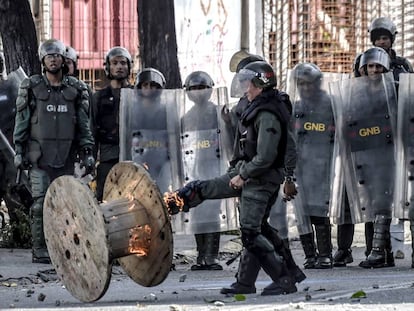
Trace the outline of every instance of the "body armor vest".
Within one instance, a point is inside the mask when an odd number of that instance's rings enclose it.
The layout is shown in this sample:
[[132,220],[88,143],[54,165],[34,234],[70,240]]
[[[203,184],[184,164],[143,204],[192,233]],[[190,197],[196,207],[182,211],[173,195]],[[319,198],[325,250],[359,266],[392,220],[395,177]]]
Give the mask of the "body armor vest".
[[69,155],[75,135],[76,119],[76,102],[79,95],[78,91],[75,87],[64,85],[57,87],[47,86],[43,79],[40,83],[32,87],[32,96],[31,100],[32,114],[30,128],[31,138],[29,142],[29,159],[33,164],[37,163],[42,166],[46,165],[55,168],[63,167]]
[[254,124],[255,117],[257,116],[260,111],[267,111],[272,113],[276,116],[280,123],[282,132],[280,141],[277,147],[278,151],[277,156],[271,167],[274,168],[280,168],[284,166],[284,159],[286,151],[287,137],[287,129],[289,117],[289,113],[287,107],[291,104],[284,101],[290,101],[286,93],[272,90],[264,92],[248,106],[241,116],[238,126],[240,140],[238,152],[242,159],[249,161],[251,161],[257,152],[257,134]]
[[97,94],[97,98],[96,102],[98,111],[97,112],[97,141],[103,144],[108,144],[119,145],[119,116],[120,89],[114,90],[109,86]]

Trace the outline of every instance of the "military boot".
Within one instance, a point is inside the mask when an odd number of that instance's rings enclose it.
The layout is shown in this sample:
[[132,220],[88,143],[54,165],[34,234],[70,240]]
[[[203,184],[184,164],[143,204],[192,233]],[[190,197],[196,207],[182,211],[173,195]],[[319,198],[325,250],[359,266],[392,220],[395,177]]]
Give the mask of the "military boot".
[[205,234],[205,264],[206,270],[223,270],[223,267],[219,264],[218,259],[220,240],[220,232],[216,232],[214,233],[209,233]]
[[391,219],[384,215],[376,215],[375,221],[373,225],[374,231],[372,242],[372,249],[366,260],[360,263],[359,266],[365,268],[379,268],[386,267],[393,262],[393,257],[390,249],[386,250],[387,246],[390,247],[389,243],[386,241],[390,239],[389,227]]
[[195,234],[196,247],[197,251],[197,255],[196,264],[191,266],[190,270],[194,271],[199,270],[204,270],[205,262],[205,236],[204,234]]
[[292,293],[297,292],[297,288],[295,285],[295,281],[290,275],[287,269],[286,264],[282,258],[274,252],[268,252],[263,254],[259,254],[258,258],[261,266],[265,272],[269,275],[273,282],[269,285],[264,288],[261,295],[279,295]]
[[39,200],[32,205],[31,210],[31,222],[32,244],[32,263],[40,263],[49,264],[51,263],[46,244],[44,235],[43,222],[43,200]]
[[220,293],[225,294],[251,294],[256,293],[256,289],[255,284],[257,277],[261,267],[259,262],[255,255],[246,249],[244,249],[241,255],[237,274],[236,275],[236,281],[228,287],[221,289]]
[[262,227],[262,234],[272,243],[277,254],[285,260],[287,268],[290,274],[297,283],[299,283],[306,279],[306,276],[300,268],[296,264],[292,255],[291,251],[289,247],[289,243],[288,239],[281,239],[278,234],[277,230],[268,224],[264,224]]
[[315,267],[318,269],[332,269],[332,252],[331,229],[331,225],[316,225],[315,228],[317,244],[318,251],[318,255],[317,262]]
[[337,226],[337,231],[338,249],[333,257],[333,267],[344,267],[348,264],[353,262],[353,259],[351,247],[353,239],[354,233],[354,224],[342,224]]
[[315,246],[314,236],[313,232],[308,234],[300,235],[300,238],[301,242],[305,255],[304,268],[307,269],[315,269],[316,267],[317,259],[316,244]]

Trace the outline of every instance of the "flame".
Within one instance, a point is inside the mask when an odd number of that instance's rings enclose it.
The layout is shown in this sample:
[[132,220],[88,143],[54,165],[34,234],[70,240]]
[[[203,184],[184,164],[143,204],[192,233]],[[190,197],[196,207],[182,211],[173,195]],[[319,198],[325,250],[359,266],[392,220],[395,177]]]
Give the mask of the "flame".
[[138,225],[130,229],[130,236],[128,249],[130,254],[135,254],[139,256],[144,256],[148,255],[151,241],[151,234],[152,228],[147,224],[143,225]]
[[164,201],[168,209],[169,214],[173,215],[183,211],[184,202],[183,198],[179,196],[177,191],[173,192],[165,192],[163,198]]
[[143,165],[142,166],[148,171],[149,171],[149,165],[145,162],[141,164]]

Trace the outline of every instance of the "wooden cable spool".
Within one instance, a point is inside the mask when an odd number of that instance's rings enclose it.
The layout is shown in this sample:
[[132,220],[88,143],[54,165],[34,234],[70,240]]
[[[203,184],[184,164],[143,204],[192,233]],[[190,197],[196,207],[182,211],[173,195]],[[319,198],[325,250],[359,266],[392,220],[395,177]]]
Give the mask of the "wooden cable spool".
[[172,231],[169,216],[164,205],[161,194],[157,186],[143,167],[133,162],[122,162],[115,165],[107,176],[104,189],[104,203],[99,204],[90,189],[72,176],[63,176],[56,179],[50,185],[46,194],[43,213],[45,238],[52,263],[65,286],[74,297],[85,302],[96,301],[104,295],[109,285],[113,260],[117,259],[129,277],[139,284],[146,287],[155,286],[163,282],[168,275],[172,263],[173,249]]

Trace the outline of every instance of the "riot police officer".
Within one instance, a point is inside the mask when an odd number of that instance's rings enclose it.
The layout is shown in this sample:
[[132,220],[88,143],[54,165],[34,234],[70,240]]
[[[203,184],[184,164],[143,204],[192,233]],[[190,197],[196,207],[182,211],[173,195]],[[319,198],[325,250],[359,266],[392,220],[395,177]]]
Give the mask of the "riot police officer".
[[298,222],[298,229],[305,254],[305,260],[304,265],[305,269],[320,268],[332,268],[332,255],[331,226],[329,218],[329,206],[330,180],[334,141],[334,121],[330,98],[321,87],[323,75],[319,68],[314,63],[300,63],[292,69],[292,78],[294,87],[297,91],[293,104],[293,116],[298,160],[295,172],[296,181],[300,190],[293,204],[297,215],[297,219],[301,219],[301,223]]
[[[390,231],[394,193],[395,160],[394,143],[396,131],[396,117],[397,103],[395,86],[393,74],[388,72],[390,67],[390,59],[388,54],[383,48],[376,47],[366,50],[361,58],[360,71],[365,76],[346,80],[341,83],[330,85],[333,92],[333,102],[336,121],[336,129],[339,138],[335,141],[339,143],[343,166],[345,183],[349,200],[350,213],[353,223],[365,221],[366,253],[367,257],[359,266],[366,268],[378,268],[394,266],[394,258],[391,250]],[[346,92],[347,96],[340,96]]]
[[103,194],[103,189],[106,177],[110,170],[119,160],[119,108],[121,88],[132,88],[128,80],[131,72],[132,60],[130,53],[123,47],[117,46],[110,49],[105,56],[104,68],[106,76],[110,81],[109,85],[105,88],[96,92],[93,97],[92,124],[96,145],[97,151],[99,155],[99,163],[97,167],[97,174],[96,178],[97,186],[97,199],[102,202]]
[[34,202],[31,208],[31,221],[33,262],[46,263],[50,261],[44,237],[43,224],[43,202],[49,184],[56,178],[63,175],[73,174],[75,154],[81,154],[87,173],[92,171],[95,163],[92,153],[94,142],[90,129],[88,116],[89,104],[88,94],[86,85],[77,79],[66,75],[67,69],[64,56],[65,52],[65,45],[60,41],[51,39],[42,43],[39,48],[39,58],[43,66],[43,75],[34,75],[26,79],[21,83],[16,104],[16,118],[14,134],[14,141],[16,152],[14,162],[16,167],[20,169],[29,169],[31,188]]
[[[293,177],[296,164],[296,150],[294,134],[293,135],[292,126],[289,126],[284,167],[285,180],[283,186],[283,198],[278,198],[272,207],[269,217],[269,225],[263,227],[263,233],[273,244],[277,253],[285,259],[288,268],[297,283],[303,281],[306,277],[296,264],[291,253],[289,246],[286,209],[286,205],[285,201],[293,199],[297,193]],[[240,84],[244,82],[239,81],[237,73],[232,81],[231,92],[231,97],[240,97],[238,102],[230,111],[227,109],[222,109],[222,117],[228,126],[232,125],[233,136],[235,136],[237,129],[237,124],[243,112],[249,103],[249,101],[245,95],[245,89]],[[243,269],[239,269],[240,279],[255,279],[260,271],[260,265],[251,252],[242,252],[241,257],[244,262]],[[230,71],[238,73],[242,69],[249,64],[256,61],[264,61],[262,56],[253,54],[243,51],[238,51],[232,57],[230,61]],[[283,101],[291,114],[292,108],[290,100]]]
[[[193,131],[193,132],[207,130],[217,131],[218,127],[217,106],[210,101],[214,84],[212,78],[205,71],[194,71],[188,75],[185,81],[184,86],[187,96],[194,105],[184,114],[181,120],[182,128],[182,133]],[[220,232],[217,232],[220,223],[218,219],[215,224],[211,223],[209,228],[200,228],[195,224],[192,226],[195,232],[195,239],[197,247],[197,261],[195,265],[191,266],[191,270],[223,270],[222,266],[218,263],[218,259],[220,239]],[[203,160],[203,152],[201,149],[197,155],[195,161],[188,165],[184,165],[184,170],[198,171],[197,173],[204,177],[214,177],[216,169],[216,159],[210,159],[207,155]],[[207,204],[212,203],[210,208],[212,214],[218,216],[217,207],[219,210],[220,201],[215,201],[206,203]],[[197,219],[197,211],[194,211],[192,219]],[[190,167],[192,164],[198,167]],[[200,213],[199,217],[204,217]],[[203,231],[208,230],[208,232]]]
[[66,46],[65,53],[65,61],[66,65],[68,68],[68,75],[74,76],[78,78],[79,76],[78,64],[79,56],[77,52],[74,48],[70,46]]
[[[238,73],[240,81],[245,81],[246,93],[248,104],[239,121],[236,139],[239,143],[235,145],[234,155],[232,165],[227,174],[213,179],[192,181],[178,191],[178,195],[184,199],[183,211],[200,204],[203,200],[233,197],[240,197],[240,223],[244,252],[251,253],[248,257],[242,255],[237,276],[237,281],[230,286],[221,290],[222,294],[251,293],[256,293],[255,282],[257,278],[257,273],[246,270],[248,265],[246,258],[257,261],[264,270],[271,278],[273,282],[263,290],[262,295],[276,295],[292,293],[297,291],[294,277],[289,273],[285,260],[276,253],[273,241],[264,235],[268,230],[269,225],[267,221],[270,209],[276,199],[280,185],[283,181],[284,176],[283,171],[287,137],[287,128],[290,116],[284,101],[289,100],[287,96],[275,89],[276,79],[273,69],[269,64],[263,61],[257,61],[247,65]],[[171,200],[169,206],[173,213],[179,211]]]

